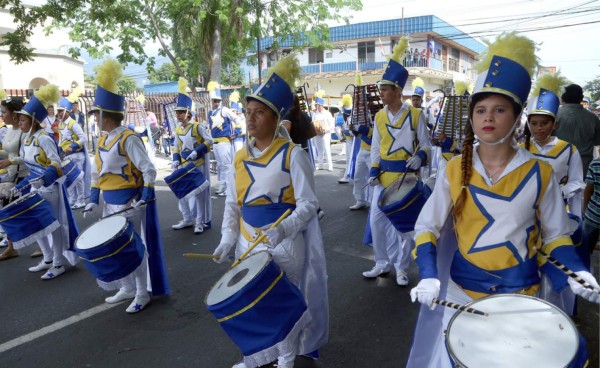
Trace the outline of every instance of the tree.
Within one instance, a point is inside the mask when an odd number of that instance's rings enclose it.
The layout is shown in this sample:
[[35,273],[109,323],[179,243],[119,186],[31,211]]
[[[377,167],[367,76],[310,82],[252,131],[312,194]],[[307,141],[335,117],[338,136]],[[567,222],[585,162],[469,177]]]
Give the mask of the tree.
[[[120,62],[147,63],[149,69],[153,68],[155,60],[146,53],[146,44],[156,39],[161,45],[160,55],[168,56],[180,76],[192,76],[194,81],[201,74],[210,79],[219,81],[221,74],[221,64],[230,65],[235,59],[247,54],[257,37],[272,36],[274,40],[272,47],[276,49],[282,41],[291,41],[296,48],[309,43],[320,48],[327,44],[329,36],[327,21],[343,19],[339,14],[341,9],[357,10],[362,8],[361,0],[264,0],[138,0],[124,1],[102,0],[52,0],[40,6],[24,6],[20,0],[0,0],[1,8],[8,8],[14,19],[17,29],[4,35],[0,45],[8,46],[11,59],[18,63],[33,60],[33,50],[26,43],[34,28],[51,19],[51,25],[45,28],[48,33],[57,28],[72,29],[69,33],[71,40],[77,43],[93,57],[101,58],[112,50],[114,42],[118,43],[120,54],[116,57]],[[79,56],[79,48],[73,47],[68,50],[73,57]],[[179,60],[191,60],[186,70],[179,64]],[[166,36],[171,36],[174,54]]]
[[594,103],[599,100],[600,100],[600,76],[597,76],[596,78],[586,83],[583,88],[584,90],[585,91],[590,93],[592,97],[592,102]]
[[222,85],[242,85],[244,81],[244,77],[242,73],[240,68],[239,63],[234,63],[227,66],[221,70],[221,76],[220,80]]
[[167,62],[163,64],[157,69],[153,68],[149,70],[149,79],[151,83],[169,82],[178,80],[179,75],[173,63]]
[[119,88],[119,93],[124,95],[131,94],[136,91],[137,87],[136,81],[132,78],[128,76],[122,76],[124,77],[120,80],[119,80],[117,84]]

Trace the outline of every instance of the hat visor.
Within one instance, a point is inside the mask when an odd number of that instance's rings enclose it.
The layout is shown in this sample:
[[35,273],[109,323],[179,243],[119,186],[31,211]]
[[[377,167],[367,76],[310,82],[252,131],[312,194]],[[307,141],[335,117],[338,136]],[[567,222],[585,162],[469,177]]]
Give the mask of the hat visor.
[[178,107],[174,108],[174,111],[191,111],[191,109],[183,107]]
[[554,113],[554,112],[548,110],[544,110],[538,109],[540,110],[534,110],[530,112],[527,113],[527,116],[538,115],[544,115],[553,117],[555,119],[556,117]]
[[252,99],[264,104],[268,107],[276,114],[279,119],[281,117],[280,113],[274,105],[269,101],[268,100],[261,97],[259,96],[251,95],[246,97],[246,102],[248,102]]
[[400,88],[402,88],[396,83],[391,81],[385,80],[381,80],[375,83],[379,86],[384,85],[389,85],[394,86]]
[[40,122],[39,119],[35,118],[33,115],[28,112],[24,110],[19,110],[21,111],[17,111],[16,113],[21,115],[25,115],[31,117],[32,119],[37,121]]
[[504,89],[491,87],[484,87],[480,90],[475,92],[470,96],[471,100],[476,96],[479,94],[484,93],[493,93],[503,95],[510,98],[511,99],[521,106],[523,106],[523,104],[520,98],[515,94]]
[[94,106],[93,108],[89,110],[89,112],[93,112],[98,111],[114,113],[125,115],[124,111],[120,111],[114,110],[104,109],[97,106]]

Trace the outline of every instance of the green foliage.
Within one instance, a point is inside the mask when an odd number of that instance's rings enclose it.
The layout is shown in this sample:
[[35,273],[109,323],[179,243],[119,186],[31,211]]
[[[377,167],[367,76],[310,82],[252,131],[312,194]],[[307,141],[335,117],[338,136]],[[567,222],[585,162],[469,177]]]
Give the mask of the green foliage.
[[136,91],[137,87],[137,85],[134,79],[128,76],[124,76],[117,84],[119,88],[119,92],[123,95],[131,94],[132,93]]
[[175,67],[173,63],[167,62],[163,64],[158,68],[151,68],[149,71],[149,79],[151,83],[157,83],[166,82],[177,81],[179,77],[179,74]]
[[228,86],[238,85],[242,85],[244,80],[244,76],[238,63],[234,63],[229,65],[229,73],[226,65],[221,71],[221,84]]
[[590,81],[586,83],[583,87],[584,91],[590,93],[592,97],[591,99],[593,104],[596,101],[600,100],[600,76],[597,76],[597,77]]

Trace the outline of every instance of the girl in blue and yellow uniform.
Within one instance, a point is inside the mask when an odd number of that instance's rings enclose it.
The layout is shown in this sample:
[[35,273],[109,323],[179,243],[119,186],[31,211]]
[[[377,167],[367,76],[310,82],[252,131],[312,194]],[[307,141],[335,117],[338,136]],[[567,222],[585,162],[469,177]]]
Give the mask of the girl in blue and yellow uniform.
[[[531,76],[537,62],[534,52],[535,48],[533,41],[513,33],[501,35],[481,56],[476,68],[480,73],[469,106],[470,123],[467,127],[461,156],[451,160],[438,176],[434,190],[421,212],[415,227],[416,247],[414,253],[422,281],[411,291],[411,297],[424,305],[421,309],[408,367],[451,367],[451,362],[443,342],[443,332],[455,310],[444,307],[432,312],[425,307],[434,307],[433,299],[439,297],[461,305],[488,295],[503,293],[518,293],[535,296],[540,284],[540,272],[553,265],[546,263],[539,267],[536,249],[541,249],[573,270],[582,278],[598,289],[598,284],[577,256],[570,237],[570,228],[559,185],[550,165],[535,158],[531,153],[517,147],[513,139],[513,132],[519,124],[523,105],[531,87]],[[598,293],[583,287],[570,279],[569,284],[573,292],[595,302],[599,301]],[[447,221],[455,226],[452,238],[442,230]],[[441,318],[427,313],[442,313]],[[455,248],[450,246],[455,235]],[[580,364],[584,365],[583,349]],[[431,324],[440,318],[438,326]],[[480,142],[474,145],[475,137]]]
[[104,299],[108,303],[115,303],[129,299],[134,299],[125,311],[129,313],[138,313],[151,301],[147,289],[149,275],[154,296],[168,294],[169,290],[165,268],[156,207],[154,186],[156,170],[149,157],[142,141],[134,132],[121,124],[124,117],[125,105],[124,97],[116,94],[118,81],[122,75],[122,66],[114,60],[108,59],[99,67],[97,77],[98,85],[92,111],[101,131],[107,133],[99,138],[97,151],[92,164],[92,187],[90,201],[84,211],[84,216],[93,211],[99,204],[101,190],[104,201],[103,216],[123,210],[128,207],[136,208],[121,215],[131,221],[146,246],[146,251],[142,262],[132,273],[121,279],[108,283],[98,280],[98,284],[104,289],[109,290],[119,289],[116,295]]
[[77,263],[78,259],[74,253],[70,251],[79,233],[66,197],[63,181],[59,179],[62,175],[61,162],[56,144],[53,138],[47,135],[41,127],[40,122],[45,120],[48,114],[45,106],[58,102],[60,95],[56,86],[48,85],[40,88],[28,103],[18,113],[21,130],[28,135],[22,144],[19,155],[27,166],[31,174],[15,187],[17,194],[35,190],[43,198],[51,204],[60,226],[54,229],[50,228],[51,233],[38,239],[38,244],[42,250],[43,258],[38,265],[29,268],[30,272],[48,271],[40,277],[46,280],[55,278],[65,272],[65,268],[62,264],[63,254],[72,266]]
[[[175,108],[176,116],[180,124],[176,127],[175,132],[173,151],[173,168],[176,168],[184,162],[194,161],[196,167],[200,170],[207,180],[210,180],[209,163],[206,158],[213,144],[213,140],[206,128],[199,123],[192,120],[193,103],[191,98],[186,94],[187,82],[186,78],[180,78],[177,104]],[[179,200],[179,209],[182,214],[183,218],[179,223],[172,225],[172,229],[177,230],[194,226],[194,233],[199,234],[203,232],[205,228],[211,228],[211,201],[209,188],[210,184],[206,181],[206,186],[201,185],[186,197]],[[195,215],[195,226],[193,219]]]
[[[319,204],[316,195],[312,167],[307,156],[300,147],[293,144],[279,123],[280,114],[291,107],[293,103],[292,85],[300,70],[298,60],[291,54],[278,62],[264,84],[252,95],[247,97],[246,111],[247,121],[247,132],[252,139],[246,140],[245,147],[236,154],[232,173],[229,178],[225,206],[221,241],[214,253],[219,262],[225,260],[233,247],[237,258],[251,245],[256,235],[263,230],[269,242],[257,246],[253,252],[267,250],[292,283],[298,287],[304,296],[311,319],[300,333],[298,338],[292,336],[260,353],[260,355],[278,357],[278,367],[292,368],[295,355],[310,354],[327,342],[328,334],[328,307],[324,251],[317,215]],[[265,230],[290,208],[293,212],[273,229]],[[263,365],[270,361],[258,362],[252,357],[246,357],[245,362],[254,361],[253,367]],[[244,362],[234,367],[246,367]]]

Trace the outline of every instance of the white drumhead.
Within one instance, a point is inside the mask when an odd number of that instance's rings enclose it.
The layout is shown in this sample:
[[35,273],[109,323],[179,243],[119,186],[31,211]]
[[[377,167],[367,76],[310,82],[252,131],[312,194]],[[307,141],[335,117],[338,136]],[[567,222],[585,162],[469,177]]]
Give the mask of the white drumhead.
[[271,260],[271,256],[265,250],[254,254],[246,258],[235,267],[229,270],[225,275],[220,278],[207,295],[206,300],[206,305],[213,305],[223,301],[235,294],[258,275]]
[[459,311],[449,323],[446,336],[446,340],[451,355],[460,367],[566,367],[574,357],[577,351],[579,342],[578,333],[571,319],[559,309],[549,303],[533,297],[509,294],[487,297],[469,304],[473,308],[489,313],[487,317]]
[[71,159],[69,158],[65,158],[65,159],[61,161],[61,167],[65,167],[67,165],[71,163]]
[[105,243],[112,239],[124,229],[128,220],[124,216],[115,215],[99,221],[88,228],[76,238],[75,246],[80,249],[89,249]]
[[[412,174],[406,174],[402,182],[402,176],[393,182],[387,187],[385,188],[383,196],[383,205],[389,205],[401,201],[416,185],[418,179],[416,175]],[[402,184],[400,187],[400,182]]]

